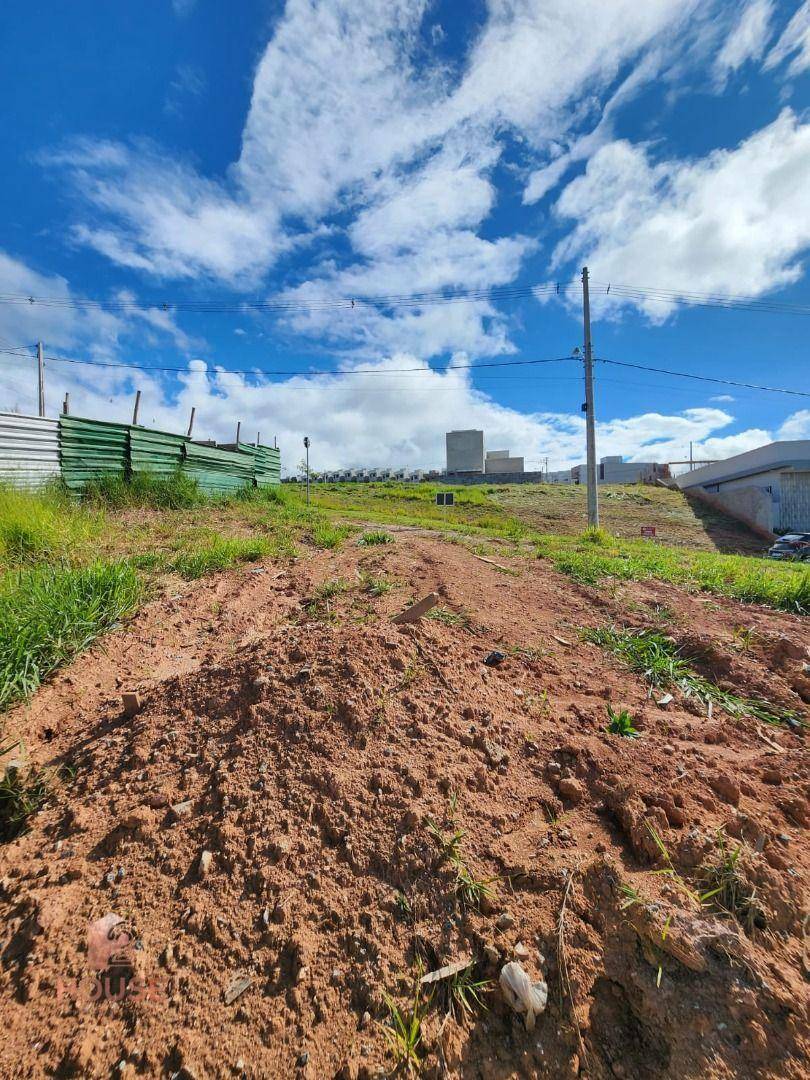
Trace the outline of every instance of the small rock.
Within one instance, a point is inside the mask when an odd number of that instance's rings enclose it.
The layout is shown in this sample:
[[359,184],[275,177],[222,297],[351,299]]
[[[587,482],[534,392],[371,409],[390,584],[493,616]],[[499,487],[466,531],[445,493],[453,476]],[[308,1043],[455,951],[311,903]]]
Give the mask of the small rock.
[[190,816],[192,810],[193,804],[191,800],[187,800],[171,805],[171,812],[175,820],[178,820]]
[[488,666],[499,666],[506,658],[507,655],[497,650],[493,650],[484,657],[483,663]]
[[213,860],[213,853],[209,850],[203,850],[200,856],[198,867],[198,875],[201,879],[206,877],[211,868]]
[[506,931],[514,927],[515,923],[515,919],[508,912],[504,912],[497,920],[496,925],[499,930]]
[[245,992],[249,988],[253,981],[251,977],[246,975],[239,975],[232,980],[225,992],[224,997],[225,1004],[231,1004]]
[[765,768],[762,773],[762,780],[766,783],[773,785],[780,785],[782,782],[782,777],[781,770],[777,767],[773,767]]
[[523,961],[529,959],[530,951],[526,945],[522,942],[517,942],[513,949],[513,954],[516,959]]
[[125,716],[130,718],[135,716],[141,711],[142,707],[141,700],[137,692],[124,692],[122,695],[122,707]]
[[717,795],[725,801],[735,806],[739,804],[740,797],[741,793],[739,784],[733,777],[726,773],[716,773],[710,780],[710,784]]
[[585,793],[583,786],[576,778],[570,777],[560,780],[558,789],[561,797],[575,804],[581,803]]

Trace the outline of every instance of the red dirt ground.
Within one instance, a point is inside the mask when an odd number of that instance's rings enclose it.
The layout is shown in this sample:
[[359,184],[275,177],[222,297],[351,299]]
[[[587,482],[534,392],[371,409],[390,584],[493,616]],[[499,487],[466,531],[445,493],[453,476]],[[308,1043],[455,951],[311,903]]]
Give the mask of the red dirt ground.
[[[385,990],[407,1006],[418,959],[427,970],[469,955],[479,977],[494,980],[485,1011],[449,1019],[439,992],[423,1025],[424,1074],[458,1077],[796,1078],[808,1075],[808,759],[802,734],[706,712],[690,699],[659,707],[641,679],[577,634],[582,626],[664,626],[721,685],[808,713],[807,623],[797,617],[644,582],[596,590],[576,585],[541,561],[514,559],[512,576],[435,537],[398,533],[394,545],[312,554],[285,570],[269,564],[169,590],[5,719],[39,763],[69,763],[76,771],[22,836],[0,848],[0,1005],[6,1036],[0,1043],[2,1077],[377,1077],[394,1069],[383,1030]],[[126,954],[129,974],[149,984],[141,999],[90,1001],[87,926],[109,912],[124,917],[137,945]],[[736,918],[690,898],[705,865],[717,861],[719,829],[745,846],[738,865],[760,927],[746,930]],[[475,876],[498,881],[484,911],[462,906],[428,823],[463,829],[463,854]],[[548,1007],[530,1033],[496,989],[500,967],[515,956],[549,987]],[[459,619],[396,628],[389,616],[432,589]],[[644,732],[639,742],[605,734],[606,704],[629,709]],[[357,567],[398,580],[397,588],[377,599],[364,591]],[[349,590],[307,607],[316,585],[339,576]],[[144,709],[132,720],[121,714],[121,690],[139,690]],[[680,879],[667,876],[648,824],[660,834]],[[481,663],[495,647],[508,655],[497,668]],[[233,1001],[227,991],[243,975],[250,985]],[[625,886],[642,898],[628,907]]]

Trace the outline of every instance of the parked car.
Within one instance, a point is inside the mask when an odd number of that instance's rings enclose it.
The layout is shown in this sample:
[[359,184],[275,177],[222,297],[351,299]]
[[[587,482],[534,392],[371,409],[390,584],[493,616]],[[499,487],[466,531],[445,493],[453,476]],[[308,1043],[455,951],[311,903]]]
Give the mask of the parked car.
[[791,561],[810,561],[810,533],[790,533],[779,538],[768,551],[768,558]]

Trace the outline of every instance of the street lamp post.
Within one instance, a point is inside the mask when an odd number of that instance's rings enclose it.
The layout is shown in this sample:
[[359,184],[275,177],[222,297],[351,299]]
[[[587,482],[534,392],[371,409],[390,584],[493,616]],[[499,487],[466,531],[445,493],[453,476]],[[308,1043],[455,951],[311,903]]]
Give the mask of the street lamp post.
[[310,442],[309,437],[304,437],[304,444],[306,452],[306,503],[309,507],[310,497],[310,483],[309,460],[309,450]]

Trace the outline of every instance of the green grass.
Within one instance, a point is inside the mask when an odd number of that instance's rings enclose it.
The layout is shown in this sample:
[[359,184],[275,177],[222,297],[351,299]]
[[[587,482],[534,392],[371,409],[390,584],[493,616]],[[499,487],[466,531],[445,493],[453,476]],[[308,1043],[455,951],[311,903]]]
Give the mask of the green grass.
[[383,575],[374,575],[366,571],[360,571],[359,576],[361,587],[365,592],[372,596],[377,597],[387,594],[395,587],[396,583]]
[[99,636],[135,610],[141,595],[141,583],[136,570],[128,562],[98,562],[84,567],[39,566],[6,574],[0,581],[0,709],[29,697],[48,674],[71,660]]
[[707,705],[717,706],[733,717],[752,717],[768,724],[790,723],[793,727],[802,722],[794,711],[781,708],[761,699],[745,697],[720,688],[715,683],[696,672],[674,640],[659,631],[644,629],[638,630],[607,627],[583,630],[582,639],[600,646],[620,658],[630,670],[642,675],[651,686],[664,689],[675,688],[687,697],[694,696]]
[[394,540],[392,536],[383,530],[365,531],[358,539],[358,544],[366,546],[392,544]]
[[557,569],[583,584],[594,585],[607,578],[626,580],[658,579],[691,589],[712,593],[747,602],[754,602],[803,615],[810,614],[810,568],[788,564],[778,564],[754,557],[705,552],[696,552],[664,546],[653,541],[625,540],[610,537],[601,531],[597,533],[585,533],[578,537],[545,536],[537,540],[536,550],[539,557],[551,559]]
[[117,510],[138,507],[169,510],[189,509],[203,504],[209,500],[194,478],[178,470],[168,475],[160,475],[146,472],[134,474],[131,478],[110,475],[102,477],[88,484],[83,493],[83,498],[86,502]]
[[403,1011],[389,994],[382,990],[383,999],[389,1012],[388,1020],[381,1027],[395,1060],[396,1071],[410,1076],[419,1073],[423,1061],[418,1054],[422,1038],[422,1024],[427,1011],[427,1005],[422,999],[419,985],[417,982],[409,1011]]
[[98,512],[93,512],[74,503],[57,484],[38,492],[26,492],[0,484],[0,564],[11,567],[73,557],[86,556],[105,525],[105,516]]
[[310,527],[308,533],[311,542],[320,549],[335,549],[353,531],[350,526],[335,524],[325,519],[315,521]]
[[190,541],[189,547],[163,562],[163,567],[176,573],[187,580],[192,580],[231,568],[236,565],[247,562],[255,562],[269,555],[272,550],[272,544],[267,538],[259,536],[249,538],[224,536],[219,534],[203,535]]

